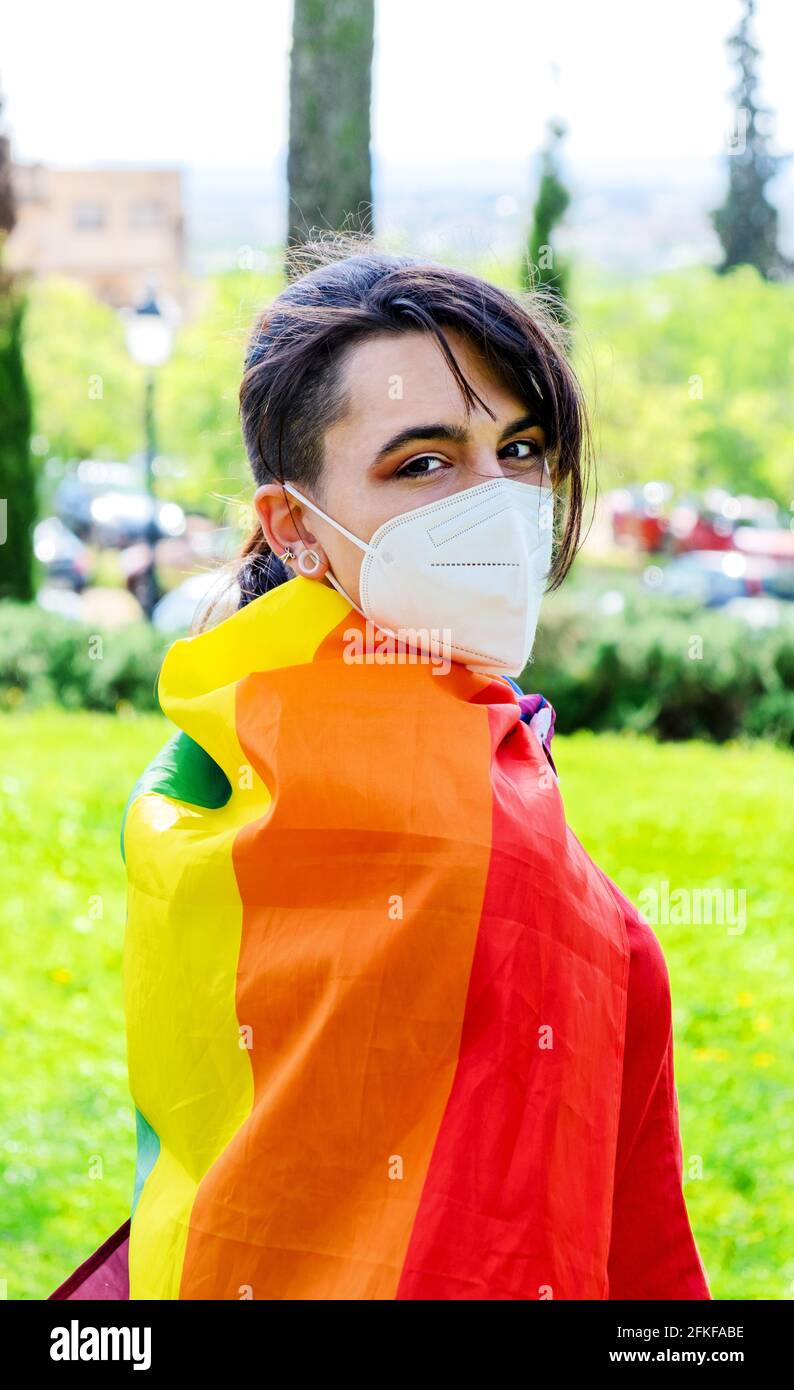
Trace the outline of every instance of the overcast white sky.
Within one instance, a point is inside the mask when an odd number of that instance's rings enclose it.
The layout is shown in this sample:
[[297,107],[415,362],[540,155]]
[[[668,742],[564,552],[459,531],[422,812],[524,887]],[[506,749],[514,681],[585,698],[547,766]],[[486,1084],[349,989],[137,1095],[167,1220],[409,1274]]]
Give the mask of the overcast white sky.
[[[372,143],[388,162],[413,165],[488,160],[523,160],[539,144],[547,115],[558,112],[569,124],[568,154],[575,161],[667,160],[716,155],[723,149],[730,116],[727,92],[732,80],[723,42],[739,14],[739,0],[377,0]],[[15,157],[69,166],[114,161],[247,168],[269,163],[285,145],[290,0],[135,0],[69,0],[25,5],[17,0],[14,13],[5,12],[0,80]],[[776,148],[794,150],[794,3],[790,0],[759,0],[756,32],[763,55],[763,96],[777,111]]]

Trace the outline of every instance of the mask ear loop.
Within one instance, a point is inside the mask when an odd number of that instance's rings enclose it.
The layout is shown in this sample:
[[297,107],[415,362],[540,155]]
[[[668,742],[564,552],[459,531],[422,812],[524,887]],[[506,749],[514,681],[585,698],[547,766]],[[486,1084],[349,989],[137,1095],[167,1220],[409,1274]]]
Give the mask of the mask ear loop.
[[[301,493],[291,484],[287,482],[282,485],[299,500],[317,513],[366,553],[370,547],[364,542],[324,512]],[[363,611],[351,598],[329,570],[327,577],[330,583],[351,606],[367,621],[367,616]],[[297,562],[300,570],[304,573],[301,563],[301,558]],[[320,564],[318,558],[318,565],[310,573],[315,573]],[[315,552],[304,552],[304,554],[315,554]]]
[[301,494],[291,483],[287,482],[283,486],[302,502],[314,511],[366,553],[369,548],[368,544],[356,536],[341,524],[329,516],[319,507]]

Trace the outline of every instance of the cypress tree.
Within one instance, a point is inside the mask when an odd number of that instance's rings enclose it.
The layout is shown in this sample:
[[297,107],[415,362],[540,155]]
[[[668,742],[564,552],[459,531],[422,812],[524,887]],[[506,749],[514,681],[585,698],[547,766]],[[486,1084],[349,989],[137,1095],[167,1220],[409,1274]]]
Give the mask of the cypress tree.
[[[32,407],[23,358],[23,329],[26,299],[22,278],[13,275],[1,265],[6,238],[17,220],[12,182],[10,141],[5,134],[0,134],[0,597],[29,602],[34,593],[32,532],[36,515],[36,486],[30,446]],[[0,94],[0,114],[4,106]]]
[[524,291],[543,284],[548,290],[547,302],[561,320],[566,321],[569,267],[558,254],[554,245],[554,233],[564,216],[571,201],[569,192],[564,183],[561,168],[561,145],[567,129],[562,123],[553,120],[548,123],[546,142],[542,152],[539,188],[534,208],[532,224],[521,263],[520,274],[521,285]]
[[716,270],[721,274],[740,264],[752,264],[764,279],[778,279],[791,270],[791,264],[778,251],[778,213],[765,194],[767,185],[776,175],[785,157],[771,154],[769,150],[769,131],[772,114],[768,108],[759,105],[757,95],[759,50],[753,41],[751,29],[755,11],[755,0],[744,0],[744,9],[736,31],[728,38],[727,45],[739,73],[732,94],[735,100],[735,128],[731,136],[734,146],[728,154],[728,187],[725,202],[711,213],[712,222],[722,245],[723,257]]

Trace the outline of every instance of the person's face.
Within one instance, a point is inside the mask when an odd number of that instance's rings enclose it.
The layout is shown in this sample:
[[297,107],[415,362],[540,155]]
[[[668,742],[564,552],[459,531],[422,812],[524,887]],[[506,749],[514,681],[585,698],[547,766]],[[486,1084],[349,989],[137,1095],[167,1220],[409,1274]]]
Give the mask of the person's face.
[[[504,388],[463,336],[451,329],[445,331],[451,348],[467,380],[495,414],[493,419],[477,404],[467,422],[462,394],[433,336],[420,331],[375,336],[350,349],[342,373],[351,404],[348,416],[326,430],[322,496],[294,485],[349,531],[367,542],[382,523],[414,508],[502,476],[550,487],[548,470],[544,468],[545,434],[524,401]],[[275,482],[259,486],[253,500],[267,541],[278,556],[289,545],[297,560],[288,562],[296,572],[300,551],[313,550],[322,561],[311,577],[327,584],[328,568],[359,607],[358,578],[364,551]]]

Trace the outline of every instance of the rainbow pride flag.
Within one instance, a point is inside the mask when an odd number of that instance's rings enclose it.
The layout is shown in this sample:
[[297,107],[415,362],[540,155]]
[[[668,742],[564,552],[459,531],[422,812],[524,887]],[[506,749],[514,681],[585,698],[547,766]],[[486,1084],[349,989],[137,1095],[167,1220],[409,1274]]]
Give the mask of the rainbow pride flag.
[[[363,660],[365,621],[334,589],[299,576],[256,600],[214,628],[172,644],[161,671],[158,699],[178,731],[135,784],[121,830],[129,887],[124,969],[129,1078],[137,1119],[137,1172],[129,1227],[118,1232],[132,1299],[598,1299],[610,1296],[613,1226],[631,955],[625,904],[567,827],[557,777],[512,683],[453,664],[442,674],[425,660]],[[655,1221],[675,1215],[676,1249],[667,1297],[708,1297],[675,1174],[677,1134],[668,1108],[659,1116],[665,1201]],[[649,1164],[636,1184],[657,1202]],[[636,1113],[646,1110],[650,1078]]]

